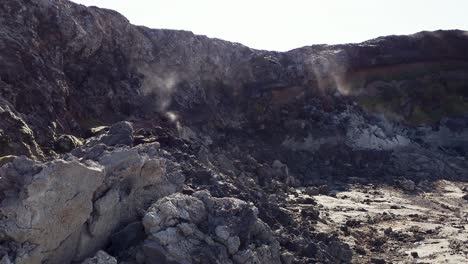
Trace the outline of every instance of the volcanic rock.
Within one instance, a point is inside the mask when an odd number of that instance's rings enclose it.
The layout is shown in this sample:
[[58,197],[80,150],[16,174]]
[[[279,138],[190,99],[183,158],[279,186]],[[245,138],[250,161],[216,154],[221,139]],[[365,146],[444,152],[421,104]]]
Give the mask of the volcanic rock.
[[117,264],[117,260],[116,259],[105,252],[100,250],[101,251],[98,251],[94,257],[86,259],[86,260],[81,263],[83,264]]
[[[373,231],[373,225],[401,217],[381,210],[387,205],[396,213],[414,206],[396,206],[395,197],[378,197],[389,192],[385,187],[399,182],[399,200],[418,201],[418,189],[430,192],[449,181],[464,185],[468,172],[468,109],[466,88],[468,83],[468,33],[460,30],[422,32],[406,36],[387,36],[355,44],[308,46],[285,52],[255,50],[242,45],[182,31],[155,29],[134,25],[115,11],[79,5],[65,0],[2,0],[0,16],[0,260],[4,263],[113,263],[117,260],[123,263],[197,263],[201,262],[234,263],[349,263],[356,257],[368,262],[403,261],[398,255],[378,255],[386,246],[399,247],[392,234],[382,238]],[[355,206],[360,200],[362,207],[341,208],[338,213],[368,214],[368,218],[333,225],[332,220],[346,217],[329,218],[323,201]],[[466,225],[459,205],[442,203],[436,208],[460,226]],[[364,255],[353,255],[347,240],[358,235],[370,250]],[[355,197],[339,195],[351,187],[370,191]],[[405,213],[405,217],[422,221],[434,216]],[[377,214],[369,215],[376,204],[382,205]],[[456,192],[453,184],[445,184],[450,192]],[[340,237],[344,225],[348,238]],[[464,194],[456,193],[457,203]]]
[[176,194],[165,197],[152,205],[143,219],[143,223],[149,236],[144,245],[148,263],[152,263],[154,256],[161,255],[168,262],[189,263],[202,262],[237,263],[280,263],[279,245],[268,226],[259,219],[257,209],[245,202],[234,198],[214,198],[207,192],[197,192],[191,196]]
[[157,150],[150,144],[131,149],[120,149],[113,151],[106,151],[95,161],[80,162],[72,156],[65,160],[57,160],[45,163],[35,162],[23,157],[18,158],[0,168],[1,216],[0,224],[4,238],[23,246],[18,249],[25,253],[16,256],[15,263],[64,263],[74,259],[80,259],[101,248],[109,242],[112,233],[124,224],[136,220],[151,203],[159,198],[181,190],[184,179],[177,167],[178,165],[160,156]]

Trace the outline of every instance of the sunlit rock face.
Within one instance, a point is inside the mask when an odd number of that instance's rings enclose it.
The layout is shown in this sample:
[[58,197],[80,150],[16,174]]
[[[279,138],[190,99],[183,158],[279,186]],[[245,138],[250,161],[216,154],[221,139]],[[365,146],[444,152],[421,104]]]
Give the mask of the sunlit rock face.
[[[241,128],[257,124],[260,120],[272,116],[288,106],[311,102],[309,98],[319,98],[324,108],[337,109],[335,94],[354,98],[369,111],[383,113],[387,118],[419,124],[438,121],[443,117],[464,115],[467,109],[466,93],[468,53],[465,49],[468,37],[464,31],[422,32],[414,35],[384,37],[357,44],[328,46],[320,45],[305,47],[282,53],[254,50],[242,45],[195,35],[189,32],[151,29],[130,25],[124,17],[113,11],[95,8],[88,8],[65,1],[29,1],[9,0],[4,2],[2,9],[1,70],[1,105],[4,113],[24,123],[4,122],[2,126],[2,155],[18,153],[39,158],[43,156],[35,142],[49,153],[53,148],[52,142],[61,134],[83,135],[83,128],[111,123],[133,116],[150,116],[157,112],[175,111],[188,123],[199,125],[203,123],[211,131],[217,123],[226,128]],[[25,126],[34,132],[29,136],[21,136],[11,131],[13,127]]]
[[[258,218],[258,210],[244,201],[231,198],[214,198],[207,192],[198,192],[190,196],[176,194],[163,198],[150,207],[143,219],[143,223],[149,238],[145,241],[144,247],[146,257],[150,263],[154,256],[162,255],[166,262],[174,261],[180,263],[195,263],[200,260],[193,257],[195,255],[211,262],[228,263],[280,263],[279,243],[273,236],[268,226]],[[239,250],[242,243],[244,250]],[[254,236],[256,241],[251,240]]]
[[[185,179],[181,172],[179,165],[165,158],[157,143],[150,143],[131,148],[121,144],[118,148],[102,144],[96,145],[89,143],[80,148],[75,155],[45,163],[35,162],[24,157],[17,158],[0,168],[0,196],[1,214],[0,226],[7,251],[11,251],[16,263],[68,263],[74,260],[81,260],[91,255],[108,244],[113,233],[125,226],[141,218],[146,209],[156,200],[181,190]],[[121,138],[122,130],[121,133],[107,134],[107,139],[116,135]],[[90,154],[86,160],[79,158]],[[113,128],[120,127],[117,123]]]
[[[314,199],[303,195],[302,187],[313,195],[330,195],[329,187],[354,181],[390,184],[404,182],[415,190],[423,183],[444,179],[465,181],[468,174],[468,33],[460,30],[423,32],[412,35],[382,37],[357,44],[307,46],[286,52],[255,50],[242,45],[182,31],[154,29],[131,25],[122,15],[110,10],[82,6],[63,0],[3,0],[0,11],[0,262],[27,263],[114,263],[114,258],[131,263],[156,263],[161,259],[185,263],[216,261],[230,263],[312,263],[348,263],[353,255],[349,247],[330,233],[315,230],[319,215]],[[188,203],[199,207],[205,221],[190,216]],[[220,203],[224,209],[212,207]],[[247,216],[240,219],[236,212]]]

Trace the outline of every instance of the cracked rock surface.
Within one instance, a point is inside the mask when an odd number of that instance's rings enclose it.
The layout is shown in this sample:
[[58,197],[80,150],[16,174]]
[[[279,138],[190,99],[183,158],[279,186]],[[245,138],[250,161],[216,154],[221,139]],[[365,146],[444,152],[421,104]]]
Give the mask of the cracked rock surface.
[[[94,160],[81,160],[77,157],[70,155],[65,158],[43,163],[33,161],[24,157],[18,158],[0,168],[0,184],[2,193],[0,222],[2,239],[14,244],[13,248],[6,248],[7,251],[14,250],[13,256],[16,263],[65,263],[75,259],[80,260],[108,244],[110,235],[126,224],[141,218],[148,206],[159,198],[181,190],[184,179],[177,164],[163,157],[159,152],[158,144],[146,144],[135,148],[121,147],[116,149],[103,145],[107,149],[93,156]],[[80,153],[87,153],[88,146],[84,145]],[[95,145],[91,145],[89,150],[93,152]],[[112,137],[112,129],[107,136]]]
[[103,251],[98,251],[94,257],[86,259],[86,260],[81,263],[83,264],[117,264],[117,260],[116,259],[105,252]]
[[280,263],[279,243],[273,236],[271,229],[258,218],[258,211],[254,206],[238,199],[232,198],[215,198],[205,191],[195,193],[191,196],[176,194],[163,198],[151,206],[143,219],[143,223],[148,234],[148,238],[143,245],[149,264],[154,257],[160,254],[165,261],[174,261],[178,263],[195,263],[199,262],[220,263]]

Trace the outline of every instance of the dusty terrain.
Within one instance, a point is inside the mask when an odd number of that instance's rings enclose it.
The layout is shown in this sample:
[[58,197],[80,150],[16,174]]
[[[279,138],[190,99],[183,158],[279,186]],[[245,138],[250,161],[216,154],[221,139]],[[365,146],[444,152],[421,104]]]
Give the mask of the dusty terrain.
[[330,195],[319,195],[313,196],[317,202],[321,216],[316,228],[323,232],[333,232],[353,247],[354,256],[353,263],[468,263],[468,208],[467,197],[468,184],[464,182],[436,181],[433,187],[422,186],[416,190],[406,191],[394,186],[352,184],[347,191],[335,191]]

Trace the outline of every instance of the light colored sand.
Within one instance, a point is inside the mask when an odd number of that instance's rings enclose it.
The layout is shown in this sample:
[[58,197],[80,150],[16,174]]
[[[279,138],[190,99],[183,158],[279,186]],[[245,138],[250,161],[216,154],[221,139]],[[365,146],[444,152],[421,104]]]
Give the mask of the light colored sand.
[[[348,191],[336,193],[336,197],[321,195],[314,196],[321,208],[321,218],[324,223],[317,223],[317,229],[328,232],[337,231],[342,239],[353,246],[359,245],[366,250],[366,255],[362,256],[355,254],[354,263],[365,263],[372,257],[380,258],[395,263],[468,263],[468,201],[461,199],[464,194],[462,189],[467,183],[439,181],[430,192],[406,193],[399,189],[387,186],[375,187],[354,185]],[[340,229],[349,220],[361,220],[361,226],[349,228],[348,235]],[[378,237],[383,237],[386,241],[383,246],[375,250],[371,241]],[[383,233],[388,228],[401,235],[403,239]],[[411,252],[417,252],[418,258],[411,256]]]

